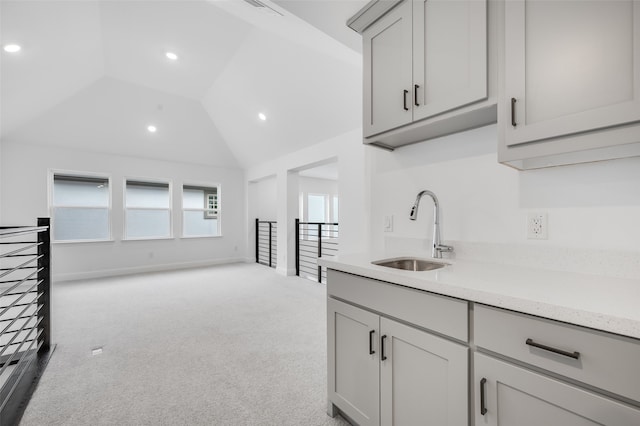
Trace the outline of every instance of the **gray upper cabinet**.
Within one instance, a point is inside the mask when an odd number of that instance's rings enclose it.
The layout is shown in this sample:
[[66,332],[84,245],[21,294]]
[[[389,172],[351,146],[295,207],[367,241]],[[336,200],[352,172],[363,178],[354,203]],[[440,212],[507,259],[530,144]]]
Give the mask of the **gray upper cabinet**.
[[[492,33],[488,35],[488,17],[487,0],[407,0],[400,2],[373,1],[348,23],[363,34],[364,82],[364,143],[392,148],[495,122],[497,117],[496,107],[497,97],[490,94],[495,91],[494,66],[489,64],[496,55],[489,54],[488,46],[495,38]],[[379,4],[387,4],[383,9]]]
[[417,121],[437,115],[487,98],[487,32],[486,1],[482,0],[468,1],[421,0],[413,2],[413,119]]
[[500,94],[499,119],[500,126],[499,161],[521,169],[526,169],[622,157],[640,154],[640,1],[559,1],[509,0],[505,4],[504,49],[501,65],[503,69]]
[[374,24],[366,33],[364,39],[365,62],[364,73],[364,81],[369,82],[366,86],[370,89],[364,91],[365,113],[364,134],[370,136],[412,122],[411,101],[409,90],[412,86],[412,23],[411,2],[406,2],[390,12]]

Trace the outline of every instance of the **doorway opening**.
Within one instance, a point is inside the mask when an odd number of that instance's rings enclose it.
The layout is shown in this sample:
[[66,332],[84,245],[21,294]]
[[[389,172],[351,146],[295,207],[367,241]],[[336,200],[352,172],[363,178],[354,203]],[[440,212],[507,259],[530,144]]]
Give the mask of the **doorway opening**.
[[299,171],[298,183],[299,191],[299,217],[296,221],[296,274],[301,277],[324,283],[326,283],[326,268],[318,266],[318,257],[331,257],[337,255],[339,247],[339,203],[338,180],[338,168],[337,159],[330,162],[304,169]]

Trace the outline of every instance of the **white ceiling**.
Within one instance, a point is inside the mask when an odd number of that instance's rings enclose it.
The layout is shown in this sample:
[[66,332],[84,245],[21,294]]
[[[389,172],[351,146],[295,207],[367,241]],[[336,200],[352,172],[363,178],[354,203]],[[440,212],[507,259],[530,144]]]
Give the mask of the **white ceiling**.
[[[268,15],[240,0],[88,1],[30,1],[0,0],[0,33],[2,45],[14,42],[24,47],[18,55],[0,52],[1,102],[0,120],[2,140],[40,144],[62,145],[87,150],[216,165],[250,167],[361,126],[361,55],[338,40],[344,37],[337,29],[366,2],[361,0],[328,1],[326,6],[337,13],[320,16],[323,2],[309,1],[308,9],[300,5],[266,3],[286,16]],[[179,54],[179,61],[171,62],[163,54],[169,50]],[[159,131],[150,135],[145,129],[152,120]],[[305,15],[316,20],[313,26],[304,21]],[[259,111],[267,115],[267,121],[258,120]],[[283,7],[298,11],[300,18]],[[324,27],[331,37],[317,29]]]
[[[226,13],[204,1],[111,1],[101,3],[100,11],[106,74],[112,77],[193,99],[199,100],[224,69],[252,29],[251,25]],[[164,56],[167,51],[176,52],[180,59],[174,63]]]
[[17,43],[22,46],[22,51],[14,56],[0,50],[2,136],[41,114],[61,101],[94,82],[104,74],[104,61],[99,8],[96,2],[39,2],[31,1],[15,2],[1,1],[0,6],[0,40],[2,44]]
[[[46,143],[55,134],[53,145],[120,155],[213,165],[221,167],[239,167],[237,160],[199,102],[188,98],[154,90],[149,88],[109,77],[103,77],[93,84],[58,104],[43,114],[32,120],[18,132],[20,142],[39,144]],[[146,129],[149,124],[157,126],[157,132],[151,135]]]
[[275,3],[295,15],[299,17],[342,43],[357,52],[362,52],[362,39],[360,35],[346,26],[346,21],[369,2],[368,0],[274,0]]
[[[274,158],[354,129],[361,123],[361,75],[358,67],[352,67],[347,71],[341,62],[331,57],[310,52],[305,46],[293,44],[275,34],[254,32],[236,54],[234,59],[206,94],[203,103],[225,140],[234,141],[230,146],[231,151],[246,164],[256,164],[265,158]],[[256,117],[260,110],[267,116],[267,121],[261,123]]]

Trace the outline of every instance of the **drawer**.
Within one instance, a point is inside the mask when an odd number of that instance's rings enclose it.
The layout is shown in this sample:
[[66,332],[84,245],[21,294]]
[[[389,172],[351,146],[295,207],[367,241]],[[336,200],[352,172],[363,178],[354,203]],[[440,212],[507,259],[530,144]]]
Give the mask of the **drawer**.
[[[476,346],[602,389],[640,402],[640,341],[633,339],[555,321],[476,304],[474,310],[474,333]],[[553,350],[558,350],[563,353],[557,353]]]
[[336,271],[328,269],[327,287],[328,295],[356,304],[371,310],[465,342],[468,342],[468,302],[422,291],[394,284]]

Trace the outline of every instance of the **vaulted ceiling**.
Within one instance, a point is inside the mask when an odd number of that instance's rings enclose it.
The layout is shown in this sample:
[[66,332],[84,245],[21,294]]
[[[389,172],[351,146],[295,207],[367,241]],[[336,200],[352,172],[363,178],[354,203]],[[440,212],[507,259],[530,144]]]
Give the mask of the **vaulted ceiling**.
[[[88,1],[46,1],[2,0],[0,4],[1,44],[16,43],[23,47],[16,55],[1,51],[0,133],[3,141],[61,146],[92,151],[222,166],[249,167],[357,128],[361,122],[361,60],[358,35],[343,27],[347,18],[365,4],[365,0],[311,0],[262,2],[279,13],[269,14],[241,0]],[[179,59],[171,62],[164,53],[175,52]],[[150,123],[158,128],[154,134],[146,130]],[[265,121],[258,118],[259,112],[267,116]]]

